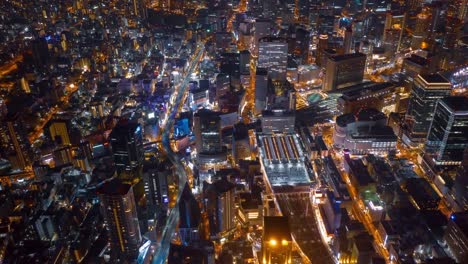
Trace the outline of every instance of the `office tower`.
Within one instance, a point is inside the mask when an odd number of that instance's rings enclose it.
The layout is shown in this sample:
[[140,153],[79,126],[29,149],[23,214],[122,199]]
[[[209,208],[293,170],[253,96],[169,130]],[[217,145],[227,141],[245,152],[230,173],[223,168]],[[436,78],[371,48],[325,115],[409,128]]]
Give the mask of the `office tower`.
[[240,71],[241,75],[246,75],[250,74],[250,63],[251,55],[249,51],[248,50],[244,50],[240,52]]
[[224,178],[211,184],[205,182],[203,187],[204,191],[204,197],[206,212],[207,212],[210,225],[210,235],[215,237],[222,233],[232,230],[235,226],[234,221],[235,210],[234,199],[234,190],[235,184],[231,183],[225,178]]
[[[65,146],[73,144],[72,141],[71,130],[72,128],[71,117],[62,117],[58,118],[55,118],[51,120],[48,124],[48,129],[50,138],[58,145],[63,145]],[[77,143],[79,142],[75,142],[73,143]]]
[[363,78],[366,61],[366,55],[361,53],[355,53],[351,54],[347,54],[334,56],[327,58],[326,71],[322,90],[327,92],[342,88],[343,87],[362,82]]
[[196,113],[194,115],[194,132],[196,141],[196,145],[197,153],[208,154],[216,154],[222,152],[221,124],[221,119],[218,112],[213,111],[205,109],[201,109]]
[[436,165],[444,165],[457,166],[462,164],[464,149],[468,147],[468,98],[461,96],[459,97],[446,97],[438,100],[436,104],[426,143],[426,154],[430,154]]
[[243,123],[238,123],[234,125],[233,134],[233,142],[232,155],[236,164],[238,164],[239,160],[247,160],[251,158],[251,150],[248,130],[247,126]]
[[434,54],[429,54],[425,57],[417,56],[419,55],[412,54],[411,57],[403,59],[402,71],[407,76],[408,82],[412,84],[414,80],[419,75],[427,74],[431,74],[436,72],[438,68],[439,57]]
[[302,63],[307,63],[308,61],[309,50],[311,37],[310,36],[310,31],[309,31],[304,28],[300,27],[296,29],[295,35],[296,39],[295,43],[295,47],[294,54],[302,59]]
[[38,38],[34,40],[33,40],[31,44],[33,61],[34,61],[35,65],[40,68],[46,67],[48,62],[49,62],[50,56],[48,46],[48,44],[45,38]]
[[144,187],[148,206],[153,209],[151,210],[156,212],[158,208],[162,208],[166,204],[168,203],[168,177],[172,174],[172,169],[170,163],[166,160],[161,161],[153,160],[146,161],[143,165],[143,174],[142,178],[144,182]]
[[439,74],[423,74],[425,75],[420,75],[415,79],[412,87],[408,109],[405,116],[403,140],[410,144],[422,143],[426,138],[431,122],[433,118],[434,110],[437,100],[449,95],[451,91],[451,84],[443,77]]
[[230,76],[226,74],[222,73],[219,73],[216,77],[215,83],[216,87],[216,102],[218,102],[220,98],[228,93],[229,93],[231,87],[230,86]]
[[352,52],[354,49],[353,32],[351,27],[347,27],[344,34],[343,49],[343,53],[346,54],[352,53]]
[[221,55],[221,59],[220,72],[229,76],[230,80],[230,85],[236,88],[239,84],[240,74],[240,54],[238,53],[222,53]]
[[255,111],[256,113],[260,113],[266,108],[266,104],[268,89],[268,73],[266,69],[264,68],[258,68],[258,66],[256,70],[255,85]]
[[258,67],[267,69],[269,77],[276,80],[286,80],[286,74],[288,51],[288,45],[287,40],[283,38],[269,37],[264,37],[259,40]]
[[123,120],[116,125],[109,136],[115,165],[118,173],[120,176],[123,172],[131,174],[135,177],[137,171],[141,166],[144,159],[143,140],[141,126],[137,123],[133,123]]
[[255,47],[254,51],[258,54],[259,41],[261,38],[269,36],[271,33],[272,25],[272,21],[268,19],[261,18],[257,18],[259,19],[256,19],[254,25],[255,25],[254,42]]
[[456,259],[457,263],[468,263],[468,211],[464,211],[466,212],[454,213],[451,215],[444,235],[444,239],[450,251],[450,254]]
[[198,203],[193,194],[190,188],[188,183],[186,183],[182,192],[179,203],[179,232],[183,245],[187,245],[192,243],[192,242],[200,240],[199,230],[201,222],[201,213],[199,208]]
[[30,166],[30,162],[29,151],[30,147],[25,128],[23,120],[19,113],[13,114],[7,114],[0,124],[0,133],[1,153],[4,158],[8,159],[13,169],[18,169],[23,170]]
[[426,8],[422,12],[417,15],[415,28],[413,33],[411,47],[413,49],[417,49],[424,48],[426,42],[428,37],[429,37],[430,31],[429,33],[431,23],[430,22],[430,14]]
[[319,66],[325,67],[327,63],[323,63],[324,61],[327,62],[326,61],[323,54],[324,50],[328,48],[328,35],[320,35],[316,51],[316,59],[315,63]]
[[[261,251],[262,253],[262,258],[261,263],[276,263],[287,264],[291,263],[292,243],[291,230],[290,230],[288,218],[283,216],[264,216],[263,232],[262,247]],[[272,262],[273,259],[276,262]]]
[[117,257],[123,261],[134,261],[138,255],[138,250],[141,241],[141,237],[137,214],[137,210],[132,185],[123,183],[119,178],[113,178],[112,180],[103,182],[96,190],[100,200],[101,210],[105,220],[109,236],[109,241],[112,246],[112,250],[117,254]]

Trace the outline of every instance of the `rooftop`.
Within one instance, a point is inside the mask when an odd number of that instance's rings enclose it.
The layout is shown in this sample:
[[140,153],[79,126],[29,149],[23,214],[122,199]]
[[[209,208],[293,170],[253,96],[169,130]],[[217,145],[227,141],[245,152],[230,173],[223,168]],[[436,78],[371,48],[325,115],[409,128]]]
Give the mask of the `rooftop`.
[[272,240],[281,241],[283,240],[290,241],[292,240],[291,235],[291,231],[289,225],[288,218],[283,216],[265,216],[264,219],[264,235],[263,237],[264,241],[270,241]]
[[349,54],[338,55],[330,57],[329,58],[330,60],[338,62],[338,61],[342,61],[357,58],[366,58],[366,55],[362,53],[353,53]]
[[420,77],[425,83],[430,84],[449,84],[450,86],[450,82],[441,75],[437,73],[435,74],[425,74],[419,75],[419,79]]
[[456,112],[464,112],[468,111],[468,98],[464,96],[453,96],[449,97],[446,97],[440,100],[444,104],[453,111]]
[[126,195],[129,191],[132,185],[124,183],[119,179],[117,178],[113,178],[112,180],[108,181],[106,181],[99,186],[96,190],[98,194],[109,195],[115,196],[120,195]]

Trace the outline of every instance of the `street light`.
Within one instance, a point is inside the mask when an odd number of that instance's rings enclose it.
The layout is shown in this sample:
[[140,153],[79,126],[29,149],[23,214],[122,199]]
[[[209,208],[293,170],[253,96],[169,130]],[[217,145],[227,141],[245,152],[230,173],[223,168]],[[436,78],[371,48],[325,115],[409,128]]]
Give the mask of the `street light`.
[[275,239],[271,239],[269,242],[272,246],[276,246],[277,245],[277,241]]

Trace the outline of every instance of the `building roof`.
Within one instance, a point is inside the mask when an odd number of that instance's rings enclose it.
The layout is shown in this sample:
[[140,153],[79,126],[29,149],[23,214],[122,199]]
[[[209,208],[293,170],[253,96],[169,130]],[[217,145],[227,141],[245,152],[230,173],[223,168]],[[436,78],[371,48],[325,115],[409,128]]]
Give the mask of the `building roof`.
[[446,97],[440,100],[444,104],[454,112],[464,112],[468,111],[468,98],[464,96],[453,96],[449,97]]
[[123,183],[120,179],[116,178],[111,179],[113,180],[107,181],[106,181],[100,185],[98,187],[96,190],[98,194],[114,196],[118,196],[118,195],[122,196],[127,194],[132,186],[129,184]]
[[357,120],[360,121],[376,121],[384,119],[386,119],[386,115],[383,113],[375,109],[371,108],[364,108],[366,109],[361,109],[357,114]]
[[263,237],[264,241],[272,241],[270,240],[283,241],[281,240],[291,241],[291,230],[290,230],[288,218],[283,216],[265,216],[264,219],[264,235]]
[[356,58],[366,58],[366,55],[362,53],[352,53],[350,54],[336,55],[328,58],[330,59],[330,60],[338,62]]
[[437,73],[435,74],[422,74],[418,76],[427,83],[430,84],[450,84],[450,82],[441,75]]

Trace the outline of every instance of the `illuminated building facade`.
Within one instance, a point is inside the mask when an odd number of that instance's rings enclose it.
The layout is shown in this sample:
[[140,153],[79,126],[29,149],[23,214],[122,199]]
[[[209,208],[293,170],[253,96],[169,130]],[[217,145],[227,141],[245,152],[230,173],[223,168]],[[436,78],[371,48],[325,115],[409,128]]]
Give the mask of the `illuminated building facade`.
[[348,85],[354,84],[362,82],[366,63],[366,55],[361,53],[352,53],[354,54],[349,54],[332,56],[327,59],[326,70],[322,90],[327,92],[342,88]]
[[265,68],[268,70],[268,74],[271,79],[280,80],[285,80],[286,78],[287,59],[288,51],[288,44],[286,39],[283,38],[267,37],[259,39],[258,67]]
[[408,143],[412,144],[421,143],[425,140],[432,120],[437,100],[450,95],[451,89],[451,84],[445,78],[438,74],[433,74],[429,75],[420,75],[415,79],[411,94],[407,112],[405,118],[403,140]]
[[109,235],[109,240],[113,249],[123,261],[136,259],[141,240],[140,230],[138,221],[136,205],[132,185],[123,183],[120,179],[114,178],[113,180],[106,182],[99,186],[96,190],[100,200],[101,206],[101,211],[104,217]]
[[123,121],[118,124],[112,131],[110,135],[110,142],[114,159],[115,166],[119,175],[123,172],[136,172],[142,165],[144,159],[143,144],[142,130],[140,125],[136,123],[127,122]]
[[468,98],[459,96],[461,97],[447,97],[439,100],[436,104],[432,121],[429,130],[425,147],[426,153],[432,157],[437,165],[446,165],[457,166],[462,164],[464,149],[468,147]]

